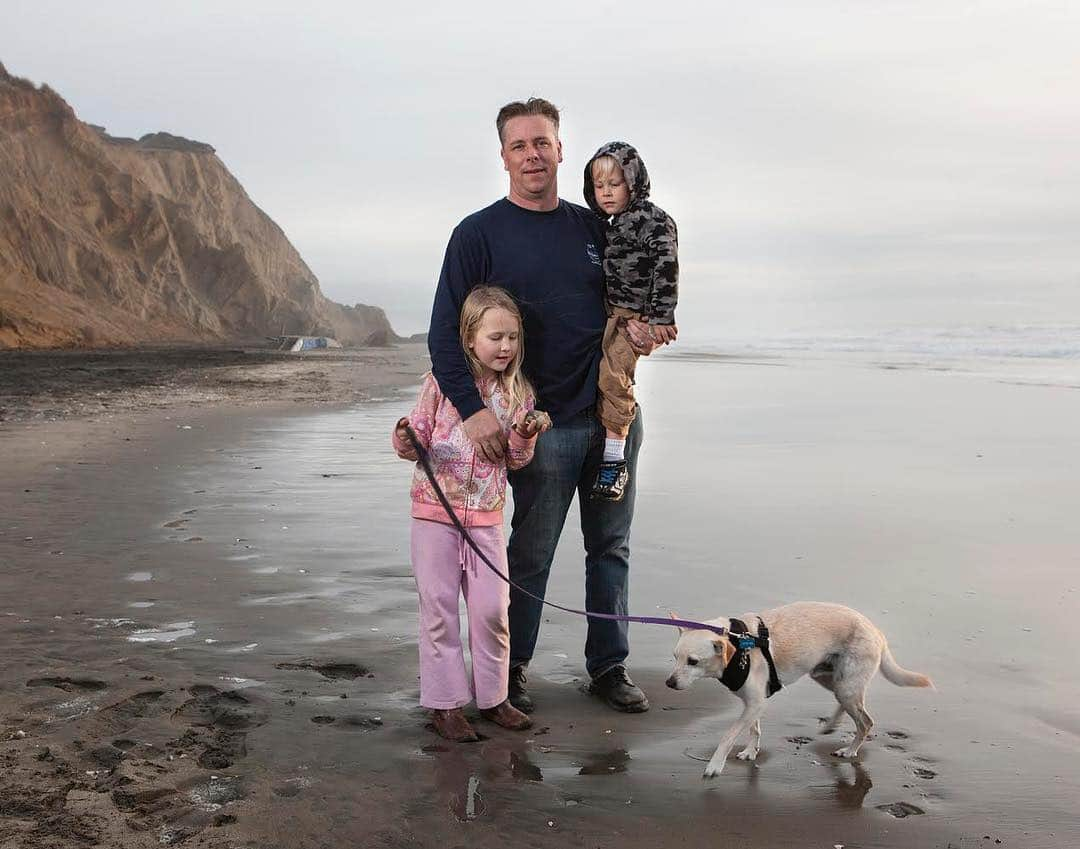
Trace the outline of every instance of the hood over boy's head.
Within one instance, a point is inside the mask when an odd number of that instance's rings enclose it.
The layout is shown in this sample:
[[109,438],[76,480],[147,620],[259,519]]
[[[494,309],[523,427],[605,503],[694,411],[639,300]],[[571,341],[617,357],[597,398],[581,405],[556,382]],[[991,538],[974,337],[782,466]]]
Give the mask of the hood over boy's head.
[[647,200],[651,189],[648,173],[643,161],[634,147],[627,143],[619,141],[614,141],[602,146],[586,164],[584,172],[584,197],[589,207],[602,216],[608,215],[597,203],[593,183],[594,177],[592,167],[595,160],[601,157],[611,157],[619,163],[630,194],[629,208],[636,202]]

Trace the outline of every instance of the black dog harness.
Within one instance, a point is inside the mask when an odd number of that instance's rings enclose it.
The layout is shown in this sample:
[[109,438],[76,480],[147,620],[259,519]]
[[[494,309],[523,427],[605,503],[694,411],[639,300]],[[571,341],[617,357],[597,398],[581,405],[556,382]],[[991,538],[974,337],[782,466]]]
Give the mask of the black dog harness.
[[759,626],[757,635],[750,634],[747,625],[742,620],[731,618],[727,637],[737,651],[726,666],[720,681],[733,692],[737,692],[745,683],[750,670],[750,654],[752,649],[759,648],[769,668],[769,680],[767,686],[767,698],[771,696],[782,688],[770,650],[768,629],[759,616],[758,620]]

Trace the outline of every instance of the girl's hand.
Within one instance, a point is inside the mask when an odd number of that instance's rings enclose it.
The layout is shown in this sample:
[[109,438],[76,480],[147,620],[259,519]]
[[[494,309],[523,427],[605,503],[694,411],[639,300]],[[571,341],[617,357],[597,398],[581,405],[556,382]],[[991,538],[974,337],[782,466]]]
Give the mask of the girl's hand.
[[395,428],[395,434],[400,441],[407,445],[411,445],[406,428],[410,423],[408,417],[402,417],[397,421]]
[[512,425],[514,429],[521,437],[528,438],[543,433],[552,427],[552,423],[549,415],[543,411],[537,410],[531,410]]
[[667,345],[676,340],[678,333],[678,329],[676,325],[652,325],[652,331],[654,338],[658,344]]

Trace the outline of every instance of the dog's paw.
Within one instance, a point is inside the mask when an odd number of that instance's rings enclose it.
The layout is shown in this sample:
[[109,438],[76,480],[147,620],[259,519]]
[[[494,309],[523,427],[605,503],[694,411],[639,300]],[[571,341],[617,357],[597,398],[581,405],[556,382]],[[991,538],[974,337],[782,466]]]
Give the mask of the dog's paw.
[[852,759],[858,756],[858,750],[850,747],[843,747],[833,752],[832,754],[837,757],[848,759]]
[[720,774],[723,768],[723,764],[716,766],[710,762],[706,767],[703,773],[703,778],[712,778]]
[[741,760],[747,761],[752,761],[756,760],[759,750],[755,748],[748,748],[737,753],[736,757]]

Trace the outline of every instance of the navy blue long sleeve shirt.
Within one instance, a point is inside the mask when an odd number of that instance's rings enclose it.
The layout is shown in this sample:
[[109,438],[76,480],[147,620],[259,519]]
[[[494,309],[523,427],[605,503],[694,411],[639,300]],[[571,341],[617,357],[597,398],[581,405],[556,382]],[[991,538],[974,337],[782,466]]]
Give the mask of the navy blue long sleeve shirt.
[[606,319],[603,282],[604,224],[591,210],[561,200],[555,210],[544,212],[527,210],[503,199],[465,218],[454,230],[448,244],[434,301],[428,339],[435,379],[464,420],[484,407],[461,347],[459,328],[459,311],[469,290],[478,284],[497,285],[507,290],[519,305],[524,323],[524,371],[537,391],[537,406],[550,414],[556,424],[595,404],[600,345]]

